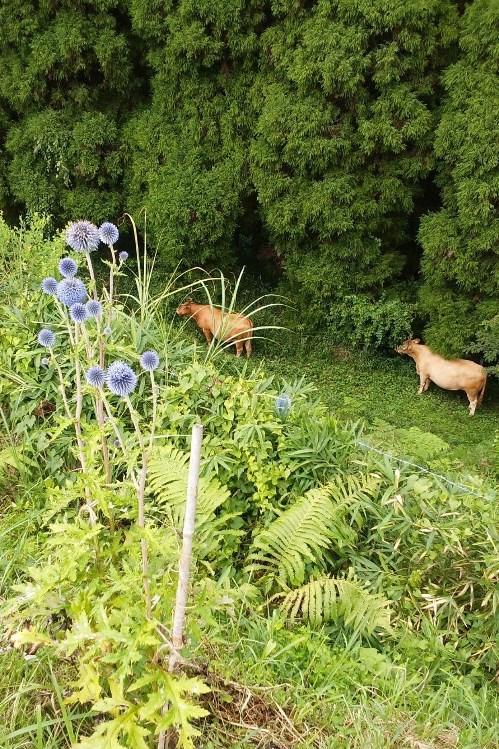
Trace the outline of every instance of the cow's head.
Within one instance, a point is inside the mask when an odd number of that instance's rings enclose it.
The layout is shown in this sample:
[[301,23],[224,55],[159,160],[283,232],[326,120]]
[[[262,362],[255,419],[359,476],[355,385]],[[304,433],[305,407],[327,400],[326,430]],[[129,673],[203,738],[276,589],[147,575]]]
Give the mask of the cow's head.
[[417,345],[421,343],[419,338],[414,339],[408,339],[401,344],[397,347],[395,349],[396,352],[402,354],[408,354],[412,353]]
[[193,301],[192,299],[188,299],[181,303],[176,310],[177,314],[186,316],[190,316],[192,313],[192,307]]

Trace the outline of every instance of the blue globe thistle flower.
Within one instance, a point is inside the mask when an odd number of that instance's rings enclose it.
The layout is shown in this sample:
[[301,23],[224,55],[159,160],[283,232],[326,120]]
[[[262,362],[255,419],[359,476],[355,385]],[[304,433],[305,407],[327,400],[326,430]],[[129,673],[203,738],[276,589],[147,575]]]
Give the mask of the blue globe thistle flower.
[[86,305],[87,314],[89,318],[96,318],[101,316],[102,312],[102,304],[95,300],[89,300]]
[[278,413],[281,417],[285,417],[289,412],[291,408],[292,402],[290,396],[284,393],[282,393],[277,396],[275,405]]
[[58,282],[55,278],[51,277],[47,277],[41,282],[41,287],[44,292],[50,295],[55,295],[57,291]]
[[103,331],[104,335],[109,336],[111,335],[112,331],[110,327],[108,326],[106,327],[105,327]]
[[140,358],[140,363],[143,369],[147,371],[151,371],[155,370],[159,366],[160,360],[158,355],[154,350],[150,350],[143,353]]
[[47,357],[43,357],[41,360],[41,364],[45,366],[47,366],[48,365],[50,360]]
[[76,275],[78,269],[78,265],[73,259],[69,257],[64,257],[59,263],[59,270],[62,276],[67,278],[71,278]]
[[88,318],[88,313],[85,305],[81,303],[76,303],[71,306],[69,310],[71,318],[77,323],[84,323]]
[[101,367],[97,366],[91,366],[86,373],[86,377],[87,381],[90,385],[94,387],[99,388],[103,386],[106,380],[106,373]]
[[77,303],[83,303],[87,295],[87,291],[82,281],[76,278],[64,278],[57,285],[57,296],[60,301],[67,306],[70,307]]
[[109,390],[115,394],[123,397],[132,393],[136,386],[137,382],[137,377],[129,365],[121,361],[117,361],[109,366],[106,379]]
[[68,228],[66,232],[66,243],[74,250],[86,254],[97,249],[99,242],[99,232],[96,226],[92,223],[85,220],[72,223]]
[[118,256],[120,261],[123,263],[124,262],[128,259],[129,256],[127,251],[121,251]]
[[106,244],[111,245],[115,244],[119,237],[119,232],[116,226],[109,222],[105,222],[98,228],[99,236],[101,241]]
[[46,329],[42,329],[38,335],[38,341],[41,346],[48,348],[52,348],[55,345],[56,337],[52,330]]

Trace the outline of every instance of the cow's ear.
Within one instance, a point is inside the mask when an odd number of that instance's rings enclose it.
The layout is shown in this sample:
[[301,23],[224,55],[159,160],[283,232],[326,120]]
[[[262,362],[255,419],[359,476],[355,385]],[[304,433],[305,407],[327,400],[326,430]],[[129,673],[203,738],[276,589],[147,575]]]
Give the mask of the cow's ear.
[[419,338],[415,338],[414,340],[413,338],[413,343],[418,344],[420,343],[420,339]]

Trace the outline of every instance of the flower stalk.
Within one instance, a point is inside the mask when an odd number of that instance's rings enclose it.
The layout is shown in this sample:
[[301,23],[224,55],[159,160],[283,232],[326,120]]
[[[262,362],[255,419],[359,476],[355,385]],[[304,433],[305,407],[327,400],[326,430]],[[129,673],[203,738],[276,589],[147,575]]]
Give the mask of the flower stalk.
[[[137,490],[138,506],[138,528],[145,529],[145,492],[149,455],[153,437],[151,436],[148,450],[146,448],[136,413],[130,400],[129,394],[124,399],[127,405],[138,438],[141,454],[141,468],[139,477]],[[152,609],[150,590],[150,582],[148,570],[149,565],[148,560],[148,551],[146,538],[141,537],[141,553],[143,584],[144,589],[146,612],[146,617],[150,620]]]

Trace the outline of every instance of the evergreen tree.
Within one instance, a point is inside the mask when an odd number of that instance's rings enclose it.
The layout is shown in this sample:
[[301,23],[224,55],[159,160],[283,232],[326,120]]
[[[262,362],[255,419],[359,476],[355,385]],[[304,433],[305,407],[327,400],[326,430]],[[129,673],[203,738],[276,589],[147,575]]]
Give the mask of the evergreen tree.
[[286,0],[274,1],[275,21],[262,35],[261,69],[251,93],[258,116],[251,154],[251,170],[263,218],[276,251],[284,258],[286,275],[314,319],[323,320],[331,304],[354,292],[364,292],[375,301],[381,289],[399,276],[406,261],[404,253],[409,248],[409,222],[422,182],[432,168],[432,141],[438,77],[455,36],[456,10],[449,0],[390,2],[383,0],[320,0],[312,5]]
[[62,0],[56,3],[46,0],[3,0],[0,9],[0,104],[9,114],[12,122],[6,133],[6,151],[9,157],[5,177],[12,196],[28,211],[43,211],[55,214],[58,223],[80,217],[90,217],[96,221],[116,215],[122,207],[121,186],[122,157],[120,151],[119,125],[127,114],[136,88],[130,57],[130,45],[127,33],[124,0]]
[[174,265],[184,258],[188,264],[215,264],[225,267],[234,259],[234,239],[244,208],[244,200],[251,190],[248,165],[248,147],[254,123],[254,115],[248,95],[255,76],[258,57],[258,30],[263,18],[259,1],[250,0],[183,0],[159,3],[155,0],[132,0],[131,8],[133,27],[149,48],[148,61],[152,71],[152,100],[150,106],[131,120],[127,127],[125,137],[130,158],[127,173],[130,209],[137,215],[141,209],[146,208],[149,235],[169,264]]
[[442,108],[442,116],[436,131],[435,150],[438,159],[439,179],[443,200],[442,209],[423,218],[420,230],[420,238],[424,251],[422,266],[425,281],[421,291],[421,304],[429,319],[425,334],[427,342],[445,355],[461,355],[478,338],[484,351],[493,350],[484,339],[488,330],[497,330],[497,316],[495,326],[484,322],[494,318],[499,313],[499,92],[499,5],[496,0],[474,0],[463,16],[460,35],[461,56],[457,62],[449,67],[444,76],[446,95]]

